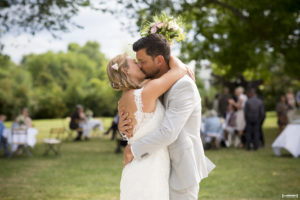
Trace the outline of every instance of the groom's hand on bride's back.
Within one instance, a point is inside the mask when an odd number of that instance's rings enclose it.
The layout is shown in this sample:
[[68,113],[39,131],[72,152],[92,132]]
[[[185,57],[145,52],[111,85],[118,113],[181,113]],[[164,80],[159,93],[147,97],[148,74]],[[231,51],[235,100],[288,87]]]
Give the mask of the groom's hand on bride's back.
[[131,138],[133,136],[132,129],[131,121],[132,121],[129,117],[128,119],[129,114],[124,111],[123,109],[120,114],[118,126],[119,131],[121,134],[125,134],[127,138]]

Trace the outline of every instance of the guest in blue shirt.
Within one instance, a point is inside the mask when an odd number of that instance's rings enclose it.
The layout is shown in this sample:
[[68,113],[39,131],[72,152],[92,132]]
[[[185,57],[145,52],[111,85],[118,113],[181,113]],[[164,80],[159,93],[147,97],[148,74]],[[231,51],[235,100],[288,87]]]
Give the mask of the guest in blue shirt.
[[5,127],[4,122],[6,120],[6,116],[4,115],[0,115],[0,149],[1,151],[3,145],[4,152],[4,156],[8,157],[7,156],[9,155],[8,151],[7,140],[3,135]]
[[216,111],[212,110],[208,113],[208,114],[205,120],[204,129],[204,130],[203,134],[205,143],[209,143],[211,142],[214,137],[215,139],[217,149],[218,148],[220,147],[220,143],[223,137],[223,127],[221,119],[218,117]]

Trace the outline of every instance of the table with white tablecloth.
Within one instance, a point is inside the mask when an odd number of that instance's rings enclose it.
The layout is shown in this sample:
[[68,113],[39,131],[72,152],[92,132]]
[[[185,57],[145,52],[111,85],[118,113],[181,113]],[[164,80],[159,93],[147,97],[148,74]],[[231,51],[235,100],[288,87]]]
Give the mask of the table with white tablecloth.
[[83,135],[87,137],[88,137],[90,132],[91,132],[92,129],[96,127],[97,128],[101,131],[104,131],[103,125],[101,120],[99,119],[88,119],[86,120],[80,124],[80,125],[83,130]]
[[273,150],[275,154],[275,155],[280,156],[281,154],[281,149],[283,148],[289,151],[294,157],[298,157],[300,154],[300,124],[294,123],[296,124],[288,124],[286,127],[276,139],[272,145]]
[[3,137],[5,137],[6,138],[8,143],[11,147],[11,151],[13,152],[17,150],[18,145],[14,144],[13,143],[17,141],[20,142],[25,142],[28,146],[33,147],[35,146],[36,142],[36,135],[38,134],[38,130],[34,128],[28,128],[27,131],[27,136],[23,135],[12,135],[12,129],[5,128],[7,129],[4,130]]

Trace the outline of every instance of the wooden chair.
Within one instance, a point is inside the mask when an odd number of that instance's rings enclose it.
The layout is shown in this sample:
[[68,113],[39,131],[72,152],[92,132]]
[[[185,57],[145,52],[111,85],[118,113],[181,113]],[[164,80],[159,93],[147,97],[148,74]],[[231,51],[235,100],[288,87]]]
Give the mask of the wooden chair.
[[27,127],[17,127],[12,129],[11,138],[11,146],[16,145],[17,145],[17,149],[15,152],[11,151],[10,156],[10,157],[14,155],[12,154],[16,154],[18,155],[24,152],[26,152],[27,156],[31,157],[32,155],[32,154],[28,148],[27,140],[28,136],[27,131]]
[[44,141],[44,145],[45,143],[46,147],[44,155],[48,155],[50,151],[52,151],[57,155],[61,154],[60,153],[60,149],[62,141],[61,139],[63,136],[65,132],[65,128],[63,127],[59,127],[61,128],[51,128],[49,134],[49,138],[45,138]]

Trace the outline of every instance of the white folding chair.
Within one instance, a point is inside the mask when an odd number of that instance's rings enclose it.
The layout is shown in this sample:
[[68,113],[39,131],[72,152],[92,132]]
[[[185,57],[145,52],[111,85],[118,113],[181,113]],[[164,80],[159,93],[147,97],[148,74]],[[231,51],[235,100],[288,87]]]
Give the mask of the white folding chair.
[[27,142],[28,140],[28,136],[27,127],[17,127],[19,128],[14,128],[12,129],[11,138],[11,146],[12,148],[15,144],[17,146],[17,150],[13,152],[14,151],[11,151],[10,156],[11,156],[14,154],[21,154],[23,151],[26,152],[27,156],[32,156],[32,154],[28,148],[28,144]]
[[59,128],[51,128],[49,135],[49,138],[45,138],[44,141],[44,145],[45,143],[46,147],[44,155],[48,155],[49,152],[52,151],[57,155],[61,154],[60,153],[60,149],[62,141],[61,139],[65,131],[65,128],[63,127]]

